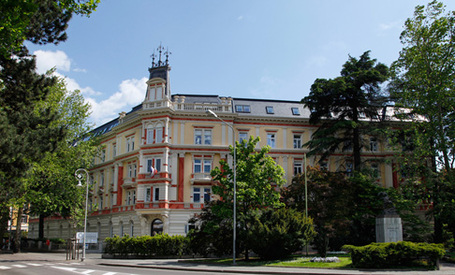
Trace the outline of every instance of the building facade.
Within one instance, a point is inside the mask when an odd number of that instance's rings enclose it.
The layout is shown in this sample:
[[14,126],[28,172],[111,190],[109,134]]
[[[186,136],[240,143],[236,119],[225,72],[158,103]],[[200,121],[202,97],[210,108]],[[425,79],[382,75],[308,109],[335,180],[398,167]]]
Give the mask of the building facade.
[[[189,219],[201,211],[205,202],[215,199],[211,191],[213,183],[209,173],[223,159],[233,162],[229,153],[229,145],[255,135],[261,138],[258,148],[267,145],[271,147],[269,155],[286,171],[286,179],[289,184],[294,175],[304,172],[304,154],[308,151],[301,146],[310,139],[317,126],[309,124],[309,111],[298,101],[268,100],[224,97],[216,95],[204,95],[172,94],[170,87],[170,67],[167,61],[152,65],[143,102],[127,113],[123,112],[115,119],[95,129],[94,133],[102,138],[102,150],[90,172],[90,182],[93,186],[93,191],[90,195],[89,204],[94,205],[88,218],[87,232],[97,232],[100,240],[110,236],[127,234],[131,236],[167,233],[171,235],[186,234],[192,225],[188,223]],[[367,145],[362,157],[371,159],[370,166],[378,173],[378,182],[384,186],[391,187],[397,184],[397,176],[393,171],[392,150],[374,137],[364,137]],[[44,233],[47,238],[72,238],[72,227],[67,220],[54,217],[45,220]],[[321,166],[331,171],[352,171],[352,164],[345,158],[351,152],[338,152],[325,161]],[[38,237],[38,220],[32,220],[29,230],[29,237]],[[234,131],[215,117],[207,115],[206,110],[211,110],[233,127]],[[314,165],[314,159],[308,159],[308,165]]]

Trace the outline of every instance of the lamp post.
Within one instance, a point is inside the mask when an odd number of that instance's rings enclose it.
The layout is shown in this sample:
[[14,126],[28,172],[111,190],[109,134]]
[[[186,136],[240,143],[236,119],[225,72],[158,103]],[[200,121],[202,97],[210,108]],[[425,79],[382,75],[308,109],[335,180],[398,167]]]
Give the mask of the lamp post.
[[[308,200],[307,183],[307,153],[304,153],[304,175],[305,193],[305,218],[308,219]],[[307,242],[305,246],[306,252],[306,256],[308,256],[308,244]]]
[[236,151],[235,136],[235,132],[233,126],[229,124],[218,116],[216,113],[211,110],[207,110],[206,113],[216,118],[226,125],[232,129],[233,143],[234,152],[233,163],[234,176],[233,191],[233,265],[236,265],[236,212]]
[[75,176],[78,181],[78,185],[76,186],[81,187],[82,185],[83,174],[85,171],[86,183],[86,191],[85,210],[84,227],[83,246],[83,252],[82,256],[81,261],[85,261],[86,247],[86,233],[87,219],[88,201],[88,197],[89,175],[87,170],[83,168],[80,168],[75,171]]

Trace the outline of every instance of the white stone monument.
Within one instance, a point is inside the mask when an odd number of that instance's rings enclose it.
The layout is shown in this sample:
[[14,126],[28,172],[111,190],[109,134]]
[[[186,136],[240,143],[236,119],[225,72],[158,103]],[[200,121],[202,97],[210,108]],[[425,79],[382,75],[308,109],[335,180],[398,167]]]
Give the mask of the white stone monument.
[[389,242],[394,242],[403,241],[403,233],[401,219],[389,198],[388,198],[387,194],[384,194],[384,213],[376,218],[376,242],[382,242],[380,243]]

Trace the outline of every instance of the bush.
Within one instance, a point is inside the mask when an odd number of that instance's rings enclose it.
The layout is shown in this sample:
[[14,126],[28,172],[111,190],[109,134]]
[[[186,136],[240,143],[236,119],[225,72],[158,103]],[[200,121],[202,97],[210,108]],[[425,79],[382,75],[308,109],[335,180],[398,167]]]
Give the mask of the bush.
[[104,253],[112,255],[120,255],[124,256],[131,255],[143,257],[181,256],[190,254],[189,245],[189,239],[184,236],[170,236],[167,234],[161,234],[154,236],[146,236],[130,237],[126,235],[122,237],[116,236],[105,239],[106,247],[105,245]]
[[373,243],[369,245],[357,247],[358,246],[347,245],[343,246],[343,249],[348,250],[351,254],[353,266],[357,268],[380,268],[404,266],[409,266],[407,267],[422,265],[422,260],[427,260],[427,266],[429,267],[438,268],[439,260],[444,256],[445,252],[442,244],[415,243],[411,242],[395,242],[391,243]]
[[284,258],[288,256],[292,253],[301,249],[305,243],[309,243],[316,233],[314,232],[313,223],[311,218],[305,218],[303,214],[294,209],[290,209],[282,208],[283,209],[265,211],[255,222],[250,230],[250,234],[255,237],[250,238],[250,246],[255,253],[262,259],[268,260]]

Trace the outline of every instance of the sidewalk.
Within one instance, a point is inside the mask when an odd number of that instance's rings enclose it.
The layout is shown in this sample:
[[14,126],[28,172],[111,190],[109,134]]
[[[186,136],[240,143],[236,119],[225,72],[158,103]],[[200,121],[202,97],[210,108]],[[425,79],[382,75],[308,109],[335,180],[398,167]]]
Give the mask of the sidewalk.
[[[182,271],[207,272],[239,273],[256,274],[312,274],[316,275],[325,274],[336,275],[363,274],[386,275],[398,274],[403,275],[417,275],[421,274],[442,275],[455,275],[455,264],[450,264],[442,263],[440,269],[436,271],[415,271],[397,270],[393,271],[375,270],[349,270],[327,269],[301,268],[275,267],[264,267],[217,265],[204,264],[192,262],[191,260],[165,259],[102,259],[101,254],[95,253],[87,253],[85,262],[89,264],[99,265],[157,269],[178,270]],[[55,262],[62,262],[66,261],[66,255],[63,253],[19,253],[17,254],[0,254],[0,261],[32,261]]]

